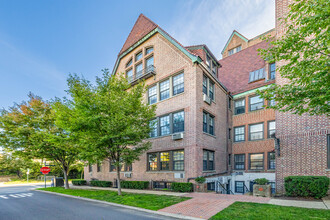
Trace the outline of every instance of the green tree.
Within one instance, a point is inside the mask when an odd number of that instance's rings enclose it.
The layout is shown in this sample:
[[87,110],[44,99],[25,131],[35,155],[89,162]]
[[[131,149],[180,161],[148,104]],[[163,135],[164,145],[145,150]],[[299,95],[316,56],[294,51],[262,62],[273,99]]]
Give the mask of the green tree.
[[330,64],[329,55],[330,37],[329,33],[330,21],[330,1],[326,0],[295,0],[289,7],[289,14],[278,22],[282,22],[286,30],[286,34],[276,40],[268,39],[270,42],[270,47],[266,49],[260,50],[263,58],[270,62],[281,62],[281,65],[275,70],[289,83],[282,85],[273,85],[267,89],[259,92],[263,98],[268,100],[275,99],[276,105],[270,108],[282,111],[289,111],[295,114],[301,114],[306,113],[310,115],[325,115],[329,116],[330,112]]
[[25,178],[27,169],[30,169],[30,178],[35,178],[40,173],[39,168],[40,170],[40,163],[36,162],[35,162],[30,158],[23,157],[19,157],[12,153],[8,152],[3,152],[3,153],[0,157],[0,173],[4,174],[5,175],[15,174],[19,178]]
[[149,137],[150,128],[149,125],[150,120],[155,116],[155,106],[150,106],[145,102],[144,97],[146,91],[145,86],[141,84],[131,87],[124,77],[110,75],[108,70],[104,70],[102,78],[97,77],[95,86],[87,80],[76,75],[71,75],[68,79],[68,95],[70,95],[70,99],[65,99],[66,105],[59,104],[55,107],[58,116],[58,120],[62,126],[71,131],[76,137],[83,149],[80,155],[91,164],[100,163],[105,160],[111,161],[116,167],[117,173],[118,195],[121,195],[120,172],[122,164],[132,164],[134,160],[139,160],[139,156],[151,147],[151,143],[143,140]]
[[16,155],[23,157],[45,159],[56,162],[62,169],[65,180],[65,188],[69,188],[68,180],[67,176],[70,170],[71,165],[75,163],[77,159],[78,149],[76,145],[74,145],[73,139],[70,135],[70,133],[62,129],[55,124],[55,113],[50,103],[44,101],[40,98],[30,93],[28,102],[22,102],[21,104],[17,104],[8,110],[2,110],[0,117],[0,127],[2,130],[0,133],[0,145],[15,152]]

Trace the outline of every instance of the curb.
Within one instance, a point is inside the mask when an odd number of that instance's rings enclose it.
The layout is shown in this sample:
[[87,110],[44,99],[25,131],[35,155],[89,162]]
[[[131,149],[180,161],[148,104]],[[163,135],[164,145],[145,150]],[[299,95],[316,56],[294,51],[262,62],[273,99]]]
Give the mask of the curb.
[[64,194],[53,192],[46,191],[33,189],[30,189],[30,191],[36,191],[50,194],[57,195],[70,198],[78,199],[86,201],[99,203],[118,207],[131,209],[135,210],[149,213],[159,215],[170,217],[178,218],[180,219],[197,220],[201,220],[201,218],[192,217],[188,216],[181,215],[179,214],[175,214],[157,211],[150,210],[136,207],[125,205],[98,200],[82,197],[75,196]]

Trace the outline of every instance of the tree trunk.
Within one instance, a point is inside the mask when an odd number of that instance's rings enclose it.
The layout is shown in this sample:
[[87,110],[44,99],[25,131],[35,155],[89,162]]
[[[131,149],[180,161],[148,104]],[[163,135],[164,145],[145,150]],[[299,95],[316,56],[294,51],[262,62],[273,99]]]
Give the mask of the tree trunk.
[[117,180],[118,194],[119,196],[123,195],[121,193],[121,188],[120,173],[120,167],[121,166],[117,165]]
[[65,189],[69,189],[68,176],[68,169],[64,168],[63,170],[65,182],[64,183]]
[[83,179],[84,169],[83,169],[81,173],[81,178],[79,179]]

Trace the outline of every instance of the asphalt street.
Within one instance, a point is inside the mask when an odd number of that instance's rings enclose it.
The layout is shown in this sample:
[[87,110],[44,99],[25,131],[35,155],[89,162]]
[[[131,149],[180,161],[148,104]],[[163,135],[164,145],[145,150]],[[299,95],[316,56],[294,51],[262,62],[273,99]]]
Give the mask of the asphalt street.
[[163,219],[175,219],[159,215],[156,215],[139,211],[117,207],[109,205],[97,203],[71,198],[48,194],[36,191],[30,191],[30,189],[43,187],[41,185],[35,185],[31,186],[12,186],[0,187],[0,220],[67,220],[103,220],[107,219],[114,220],[140,220]]

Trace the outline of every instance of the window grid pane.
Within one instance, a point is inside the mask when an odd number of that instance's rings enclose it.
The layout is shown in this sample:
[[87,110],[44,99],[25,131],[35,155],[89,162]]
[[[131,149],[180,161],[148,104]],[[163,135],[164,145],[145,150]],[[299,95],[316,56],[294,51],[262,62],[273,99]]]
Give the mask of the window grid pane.
[[235,103],[235,115],[245,113],[245,99],[240,99],[242,100],[236,100]]
[[165,81],[160,83],[160,100],[164,100],[170,97],[168,96],[170,95],[169,92],[170,91],[169,88],[169,80],[167,80]]
[[169,152],[161,152],[160,155],[160,166],[161,170],[169,170],[169,164],[170,158],[169,154],[170,156]]
[[206,76],[203,75],[203,93],[207,95],[207,80],[208,80]]
[[135,61],[137,61],[141,59],[142,57],[142,52],[141,52],[137,54],[136,53]]
[[149,170],[155,171],[156,169],[157,171],[157,154],[155,153],[151,153],[153,154],[148,154]]
[[255,97],[251,97],[249,98],[250,102],[250,111],[254,111],[256,110],[263,109],[263,99],[259,96],[253,96]]
[[240,170],[244,170],[245,168],[245,155],[243,154],[239,154],[241,155],[234,155],[234,162],[235,164],[234,169]]
[[135,71],[136,79],[140,78],[142,76],[143,66],[142,68],[142,63],[141,63],[137,65],[136,65],[135,69],[136,67]]
[[183,73],[182,73],[178,75],[173,77],[173,95],[176,95],[181,93],[184,92],[184,77]]
[[152,55],[151,57],[149,57],[146,61],[146,66],[148,69],[149,66],[153,66],[154,64],[154,59]]
[[148,89],[148,96],[149,96],[148,98],[149,104],[152,104],[157,102],[157,88],[158,87],[154,86]]
[[210,82],[209,85],[210,89],[209,87],[209,97],[212,99],[210,100],[214,100],[214,83]]
[[250,154],[250,169],[253,170],[263,170],[263,154]]
[[165,116],[164,116],[160,118],[160,135],[166,135],[170,134],[170,120],[169,115]]
[[243,126],[241,127],[235,127],[234,130],[235,138],[235,142],[245,141],[245,127]]
[[268,169],[274,169],[276,168],[275,153],[276,152],[270,152],[268,155],[268,159],[269,163],[268,165]]
[[175,113],[173,115],[173,133],[179,132],[183,132],[184,130],[184,111],[179,112]]
[[181,151],[174,151],[173,154],[173,169],[176,170],[184,170],[184,152],[183,150]]
[[250,140],[259,140],[263,139],[263,124],[257,124],[253,125],[249,125],[249,133],[250,131],[249,137],[250,135]]
[[150,133],[150,137],[157,137],[158,135],[158,121],[159,120],[155,119],[151,121],[150,122],[151,131]]

